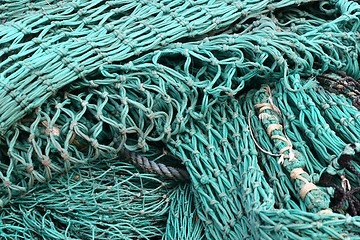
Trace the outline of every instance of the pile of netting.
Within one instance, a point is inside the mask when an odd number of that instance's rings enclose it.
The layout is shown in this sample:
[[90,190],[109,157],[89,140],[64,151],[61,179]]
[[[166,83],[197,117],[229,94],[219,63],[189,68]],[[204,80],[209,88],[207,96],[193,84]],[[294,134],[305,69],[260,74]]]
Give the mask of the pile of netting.
[[0,235],[2,239],[259,239],[360,239],[360,82],[359,60],[360,48],[360,5],[354,0],[297,0],[247,1],[225,0],[112,0],[62,0],[0,0],[0,180]]

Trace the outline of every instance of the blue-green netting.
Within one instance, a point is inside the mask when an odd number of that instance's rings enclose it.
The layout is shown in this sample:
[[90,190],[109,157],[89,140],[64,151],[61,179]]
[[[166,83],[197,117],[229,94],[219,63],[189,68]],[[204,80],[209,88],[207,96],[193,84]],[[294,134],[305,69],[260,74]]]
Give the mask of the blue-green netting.
[[360,156],[360,93],[359,48],[360,6],[355,0],[257,0],[139,0],[63,0],[0,0],[0,179],[0,235],[2,239],[155,239],[173,240],[196,239],[360,239]]

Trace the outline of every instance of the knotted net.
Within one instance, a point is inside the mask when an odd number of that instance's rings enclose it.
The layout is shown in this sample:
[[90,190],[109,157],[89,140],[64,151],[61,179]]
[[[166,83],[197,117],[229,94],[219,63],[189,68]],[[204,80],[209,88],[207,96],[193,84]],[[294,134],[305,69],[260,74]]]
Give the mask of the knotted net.
[[0,97],[0,146],[1,162],[0,166],[2,219],[1,234],[7,238],[42,239],[60,238],[85,239],[248,239],[355,239],[358,233],[360,205],[358,191],[360,186],[358,156],[360,135],[358,102],[359,5],[352,1],[186,1],[24,1],[20,2],[0,1],[4,10],[1,17],[7,20],[0,27]]

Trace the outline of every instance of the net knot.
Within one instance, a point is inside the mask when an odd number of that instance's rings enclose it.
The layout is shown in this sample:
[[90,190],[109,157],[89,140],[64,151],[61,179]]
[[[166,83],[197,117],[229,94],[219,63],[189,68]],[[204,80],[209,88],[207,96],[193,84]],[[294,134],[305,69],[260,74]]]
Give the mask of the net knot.
[[88,103],[87,101],[82,101],[81,105],[84,107],[86,107]]
[[128,98],[126,97],[122,97],[121,100],[122,104],[127,105],[128,103]]
[[69,5],[71,7],[75,10],[80,8],[80,5],[78,3],[74,2],[70,2]]
[[210,181],[209,177],[206,175],[202,175],[200,181],[202,184],[208,184]]
[[32,164],[28,164],[26,167],[26,171],[30,174],[32,174],[34,169],[33,165]]
[[315,227],[319,229],[323,228],[323,223],[319,221],[317,221],[312,224],[315,226],[317,226]]
[[248,148],[244,148],[241,154],[243,156],[247,156],[249,153],[249,149]]
[[215,58],[211,58],[210,60],[212,65],[215,66],[219,65],[218,60]]
[[177,147],[179,147],[182,143],[182,141],[180,140],[176,140],[175,145]]
[[32,38],[34,39],[30,40],[36,44],[41,44],[42,42],[42,40],[38,38]]
[[67,56],[68,54],[67,50],[63,49],[61,49],[57,48],[56,51],[56,52],[59,56],[63,58]]
[[222,138],[220,141],[221,146],[222,145],[226,145],[228,143],[228,139],[226,138]]
[[91,144],[93,148],[97,149],[99,146],[99,144],[97,140],[95,139],[94,139]]
[[163,6],[161,7],[161,11],[162,11],[166,14],[168,14],[170,12],[170,8],[167,6]]
[[165,134],[169,134],[172,130],[170,126],[165,127],[165,131],[164,129]]
[[351,216],[352,215],[346,214],[345,219],[344,225],[345,223],[345,225],[349,225],[353,223],[354,221],[353,217]]
[[43,43],[45,42],[42,43],[39,45],[41,49],[45,51],[45,50],[49,49],[50,45],[47,43]]
[[279,231],[283,230],[284,226],[283,225],[279,223],[280,224],[275,225],[275,226],[274,228],[275,232],[279,232]]
[[146,145],[146,143],[144,139],[140,138],[139,137],[138,146],[137,144],[138,148],[144,148]]
[[42,162],[42,164],[46,167],[47,167],[51,164],[51,160],[49,158],[45,158]]
[[86,15],[87,10],[85,9],[81,9],[79,10],[78,10],[77,14],[79,15],[77,16],[81,16],[80,17],[84,15],[85,13]]
[[273,4],[269,4],[268,6],[268,10],[271,12],[272,12],[276,9]]
[[13,23],[13,27],[14,27],[18,30],[25,35],[31,33],[31,31],[27,29],[27,28],[22,25],[18,23]]
[[138,89],[142,92],[146,91],[145,90],[145,88],[144,88],[142,83],[140,84],[139,85]]
[[190,79],[187,81],[187,85],[191,87],[195,85],[194,84],[195,82],[191,79]]
[[10,188],[8,187],[12,184],[11,183],[8,179],[5,179],[3,183],[6,188]]
[[31,143],[35,138],[35,133],[34,135],[33,133],[29,135],[28,142]]
[[201,153],[197,150],[193,150],[192,153],[192,155],[197,156],[201,155],[199,154]]
[[113,31],[114,27],[113,25],[108,24],[107,23],[104,27],[107,32]]
[[103,98],[105,98],[110,94],[107,92],[103,92],[102,95]]
[[131,61],[126,64],[122,66],[124,67],[122,67],[124,71],[130,71],[134,66],[133,62]]
[[123,126],[120,131],[121,134],[123,135],[127,134],[127,130],[126,127]]
[[62,104],[61,103],[57,103],[55,107],[57,109],[61,109],[62,108]]
[[67,152],[63,152],[61,155],[61,157],[65,160],[69,160],[70,158],[69,154]]
[[79,124],[76,122],[72,122],[70,126],[70,130],[74,130],[74,128]]
[[149,114],[145,115],[151,120],[155,118],[155,114],[153,112],[152,113],[150,109],[148,109]]

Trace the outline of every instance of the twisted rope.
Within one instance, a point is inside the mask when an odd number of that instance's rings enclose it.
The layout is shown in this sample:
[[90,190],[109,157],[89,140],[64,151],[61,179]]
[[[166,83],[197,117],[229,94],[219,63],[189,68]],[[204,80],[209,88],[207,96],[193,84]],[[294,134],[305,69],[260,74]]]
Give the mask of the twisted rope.
[[154,161],[150,161],[147,157],[141,156],[141,155],[123,148],[124,149],[121,149],[120,153],[124,155],[127,160],[134,165],[138,166],[148,173],[155,174],[159,175],[159,176],[179,181],[187,182],[190,181],[190,176],[188,172],[186,170],[169,166],[165,166],[167,165],[161,163],[157,163]]

